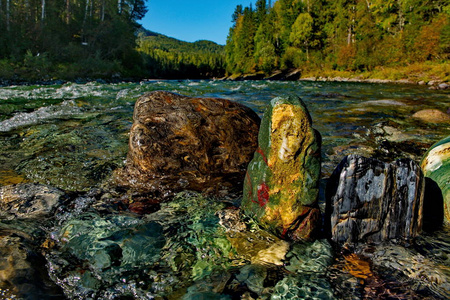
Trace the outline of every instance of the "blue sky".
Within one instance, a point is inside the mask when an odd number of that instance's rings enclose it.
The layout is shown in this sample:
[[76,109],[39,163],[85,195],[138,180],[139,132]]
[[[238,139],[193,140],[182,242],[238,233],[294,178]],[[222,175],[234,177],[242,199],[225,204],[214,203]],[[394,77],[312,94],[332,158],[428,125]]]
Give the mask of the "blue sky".
[[195,1],[183,0],[147,0],[148,13],[140,22],[146,29],[172,37],[185,41],[192,42],[203,39],[210,40],[220,44],[224,45],[231,25],[231,17],[237,5],[241,4],[245,7],[250,5],[251,2],[254,7],[256,0],[199,0]]

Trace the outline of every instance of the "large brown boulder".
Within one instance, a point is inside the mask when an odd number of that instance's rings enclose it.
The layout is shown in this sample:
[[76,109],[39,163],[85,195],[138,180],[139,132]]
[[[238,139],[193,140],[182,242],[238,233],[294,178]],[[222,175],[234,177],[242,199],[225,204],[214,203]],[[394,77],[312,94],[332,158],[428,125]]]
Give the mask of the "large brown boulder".
[[248,163],[257,147],[257,141],[260,119],[256,113],[249,108],[237,103],[228,100],[215,98],[194,98],[163,91],[155,91],[142,96],[136,101],[129,141],[129,150],[125,167],[117,171],[115,175],[116,182],[120,185],[142,193],[152,193],[160,197],[169,196],[174,192],[187,189],[204,192],[211,194],[223,195],[228,193],[242,191],[242,184]]

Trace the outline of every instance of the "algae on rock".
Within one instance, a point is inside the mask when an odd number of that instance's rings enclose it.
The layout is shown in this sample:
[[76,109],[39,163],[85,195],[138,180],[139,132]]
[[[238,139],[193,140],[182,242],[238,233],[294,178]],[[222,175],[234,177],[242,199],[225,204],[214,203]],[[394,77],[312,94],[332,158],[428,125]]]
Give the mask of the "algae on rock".
[[285,98],[279,97],[272,100],[265,112],[262,120],[258,138],[258,147],[248,167],[245,181],[242,208],[245,214],[255,219],[265,228],[280,237],[294,240],[309,239],[317,228],[320,220],[320,212],[317,205],[318,198],[321,157],[320,158],[321,140],[320,134],[312,128],[312,120],[306,107],[300,98],[291,97]]
[[[431,146],[427,153],[424,156],[422,160],[421,165],[425,177],[429,178],[429,182],[438,187],[437,195],[433,195],[434,198],[442,198],[439,200],[443,201],[444,219],[445,222],[450,224],[450,136],[448,136]],[[427,194],[430,185],[427,182]],[[435,201],[435,199],[428,198],[431,201]]]

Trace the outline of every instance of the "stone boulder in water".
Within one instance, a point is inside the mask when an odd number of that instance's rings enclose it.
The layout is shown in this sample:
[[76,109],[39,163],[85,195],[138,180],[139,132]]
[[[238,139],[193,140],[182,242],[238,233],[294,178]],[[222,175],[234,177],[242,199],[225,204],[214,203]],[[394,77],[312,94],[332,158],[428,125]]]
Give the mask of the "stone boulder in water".
[[67,198],[65,192],[56,188],[41,184],[27,183],[12,185],[0,187],[0,216],[3,216],[7,218],[41,218],[50,216]]
[[424,109],[426,110],[421,110],[417,112],[412,115],[413,118],[421,120],[425,122],[438,123],[450,123],[450,115],[446,113],[436,109]]
[[339,164],[330,178],[327,187],[327,205],[326,220],[328,229],[331,233],[331,239],[338,244],[355,244],[367,242],[376,243],[392,239],[407,239],[415,237],[421,231],[424,187],[424,179],[420,167],[413,161],[409,159],[401,159],[389,164],[381,161],[356,155],[349,155]]
[[116,172],[116,180],[119,185],[131,188],[140,192],[158,193],[162,196],[168,195],[174,192],[187,189],[221,195],[230,192],[242,190],[242,184],[247,166],[257,146],[257,136],[260,120],[256,113],[249,108],[237,103],[228,100],[215,98],[193,98],[162,91],[155,91],[142,96],[136,101],[129,141],[129,150],[125,168]]
[[254,219],[261,225],[279,237],[295,240],[311,238],[313,233],[317,228],[320,218],[320,212],[317,205],[318,195],[318,186],[320,174],[320,153],[321,141],[320,134],[311,127],[312,121],[304,103],[298,97],[283,98],[279,97],[272,100],[264,114],[259,133],[259,146],[248,168],[246,178],[244,182],[244,192],[242,204],[243,213]]
[[29,234],[19,230],[10,230],[2,226],[0,237],[0,272],[0,295],[1,299],[64,299],[62,289],[52,282],[46,272],[45,259],[36,249],[36,241]]
[[[439,198],[443,201],[444,218],[445,222],[450,223],[450,135],[442,140],[434,144],[423,157],[421,165],[424,175],[428,179],[427,186],[427,198],[428,196],[428,192],[433,195],[433,199],[430,198],[430,202]],[[437,189],[431,190],[435,185]]]

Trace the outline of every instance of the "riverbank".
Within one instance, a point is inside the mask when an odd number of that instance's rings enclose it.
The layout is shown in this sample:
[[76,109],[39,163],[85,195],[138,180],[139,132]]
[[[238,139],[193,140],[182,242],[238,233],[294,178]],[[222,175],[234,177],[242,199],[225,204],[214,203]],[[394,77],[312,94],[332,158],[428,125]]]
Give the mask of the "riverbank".
[[[450,62],[443,62],[441,63],[413,64],[408,66],[390,67],[379,67],[371,71],[358,72],[334,70],[325,68],[320,70],[296,69],[277,70],[268,75],[262,72],[258,72],[249,74],[233,74],[220,79],[236,81],[249,80],[299,81],[319,81],[380,83],[381,84],[400,84],[427,85],[432,89],[450,89]],[[68,82],[85,83],[95,81],[104,84],[110,83],[131,82],[137,82],[149,80],[142,76],[122,76],[119,72],[112,76],[73,76],[66,78],[51,77],[43,75],[42,78],[32,77],[26,77],[8,74],[11,76],[0,76],[0,86],[23,85],[46,85],[63,84]],[[173,78],[159,78],[156,80],[177,80]],[[180,80],[187,80],[183,78],[179,78]],[[217,78],[209,78],[212,80]]]
[[278,70],[268,75],[261,72],[250,74],[234,74],[227,77],[228,80],[262,80],[313,81],[328,81],[351,82],[384,83],[411,84],[428,85],[433,89],[450,89],[450,62],[443,62],[441,63],[436,63],[414,64],[406,66],[392,67],[379,67],[371,71],[358,72],[334,70],[325,68],[320,70],[296,69]]

